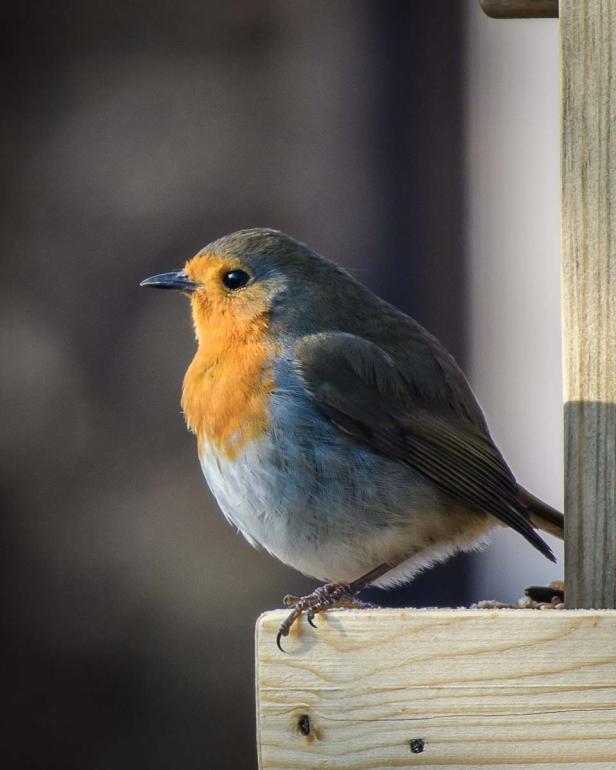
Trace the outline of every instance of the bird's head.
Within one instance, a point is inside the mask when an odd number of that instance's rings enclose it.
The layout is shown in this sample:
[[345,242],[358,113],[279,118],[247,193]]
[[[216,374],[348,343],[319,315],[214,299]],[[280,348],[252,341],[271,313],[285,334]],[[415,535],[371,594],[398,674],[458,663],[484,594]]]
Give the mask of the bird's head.
[[[353,292],[351,285],[359,286],[354,280],[334,264],[320,257],[303,244],[276,230],[256,228],[235,232],[206,246],[187,262],[182,270],[153,276],[143,281],[142,286],[177,290],[190,296],[196,334],[200,342],[217,337],[230,341],[243,338],[252,333],[274,325],[277,331],[303,331],[327,321],[327,315],[340,310],[336,298],[348,299]],[[344,291],[340,291],[340,282],[344,283]]]

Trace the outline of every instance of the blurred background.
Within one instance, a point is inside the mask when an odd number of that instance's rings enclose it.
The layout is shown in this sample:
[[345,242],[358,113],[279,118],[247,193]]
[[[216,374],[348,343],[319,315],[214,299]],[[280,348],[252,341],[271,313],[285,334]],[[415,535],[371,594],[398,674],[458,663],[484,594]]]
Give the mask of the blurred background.
[[[0,231],[5,274],[0,286],[3,426],[0,437],[2,463],[4,615],[2,660],[6,715],[0,757],[2,768],[114,769],[255,768],[252,628],[260,611],[279,606],[282,594],[311,591],[315,583],[253,550],[227,525],[207,492],[179,407],[180,382],[195,347],[184,299],[137,289],[142,277],[181,266],[200,246],[229,231],[256,225],[281,228],[341,263],[373,289],[407,311],[441,338],[467,371],[499,443],[520,481],[556,506],[562,506],[562,452],[559,330],[558,25],[556,20],[494,21],[483,16],[475,0],[448,3],[356,0],[283,0],[82,2],[13,3],[4,10],[2,154],[5,192]],[[515,600],[525,587],[563,574],[512,533],[498,532],[489,548],[427,572],[406,589],[371,596],[379,604],[456,606],[484,598]]]

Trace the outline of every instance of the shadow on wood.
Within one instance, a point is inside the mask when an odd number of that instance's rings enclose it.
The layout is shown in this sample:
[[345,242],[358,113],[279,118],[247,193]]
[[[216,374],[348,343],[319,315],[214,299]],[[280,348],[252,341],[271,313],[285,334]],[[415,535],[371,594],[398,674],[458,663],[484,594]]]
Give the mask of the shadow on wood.
[[567,471],[565,482],[566,515],[565,520],[565,576],[567,605],[572,608],[616,608],[616,498],[614,494],[616,487],[616,405],[590,401],[566,403],[564,411],[565,427],[565,460]]

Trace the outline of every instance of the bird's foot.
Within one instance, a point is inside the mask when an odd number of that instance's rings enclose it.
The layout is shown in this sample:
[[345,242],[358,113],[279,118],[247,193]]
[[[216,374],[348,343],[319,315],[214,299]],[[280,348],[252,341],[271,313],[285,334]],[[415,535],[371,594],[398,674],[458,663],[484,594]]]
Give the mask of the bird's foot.
[[290,595],[285,596],[283,600],[284,606],[293,609],[281,624],[276,638],[276,642],[279,649],[284,652],[281,643],[281,638],[288,636],[290,629],[298,618],[304,613],[308,622],[313,628],[317,627],[313,621],[316,614],[335,607],[354,608],[367,608],[373,605],[359,600],[355,597],[361,588],[345,582],[332,582],[316,588],[312,593],[301,597]]

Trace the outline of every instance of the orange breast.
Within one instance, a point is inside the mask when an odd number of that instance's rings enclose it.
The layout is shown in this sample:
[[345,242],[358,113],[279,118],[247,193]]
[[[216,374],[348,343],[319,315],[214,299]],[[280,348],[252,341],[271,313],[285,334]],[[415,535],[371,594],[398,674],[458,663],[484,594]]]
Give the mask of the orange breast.
[[258,328],[254,334],[238,336],[213,333],[211,337],[201,340],[199,349],[187,371],[183,385],[182,405],[189,428],[198,435],[199,452],[207,443],[230,459],[235,458],[246,444],[261,435],[269,426],[268,409],[269,396],[273,388],[271,362],[273,347]]

